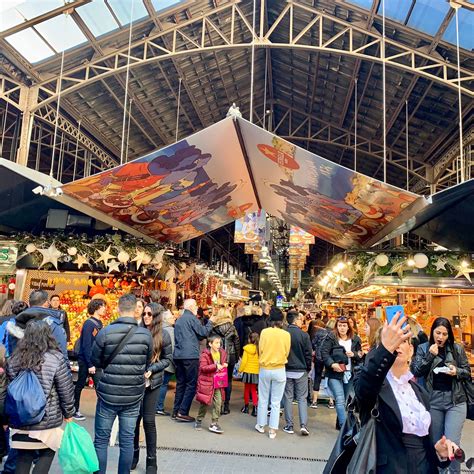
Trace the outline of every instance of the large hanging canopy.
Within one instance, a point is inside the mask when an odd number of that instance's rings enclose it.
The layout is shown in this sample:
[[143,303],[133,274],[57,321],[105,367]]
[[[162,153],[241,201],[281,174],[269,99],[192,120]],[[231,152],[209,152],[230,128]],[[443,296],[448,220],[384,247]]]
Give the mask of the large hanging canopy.
[[85,205],[119,223],[157,240],[181,242],[211,231],[259,208],[340,247],[347,248],[370,246],[380,240],[391,230],[415,214],[426,202],[423,198],[348,169],[298,147],[241,118],[229,117],[183,140],[116,168],[62,186],[65,195],[80,203],[82,213]]

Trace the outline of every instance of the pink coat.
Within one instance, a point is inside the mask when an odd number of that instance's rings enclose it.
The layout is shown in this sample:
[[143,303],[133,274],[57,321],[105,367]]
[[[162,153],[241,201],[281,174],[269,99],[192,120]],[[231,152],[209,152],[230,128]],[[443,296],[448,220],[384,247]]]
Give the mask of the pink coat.
[[[210,349],[206,349],[201,353],[200,358],[199,371],[197,385],[196,400],[206,405],[211,405],[214,391],[213,384],[213,377],[217,370],[217,365],[214,361]],[[224,349],[220,348],[221,357],[221,361],[224,362],[227,360],[227,355]],[[224,391],[222,391],[223,399],[224,397]]]

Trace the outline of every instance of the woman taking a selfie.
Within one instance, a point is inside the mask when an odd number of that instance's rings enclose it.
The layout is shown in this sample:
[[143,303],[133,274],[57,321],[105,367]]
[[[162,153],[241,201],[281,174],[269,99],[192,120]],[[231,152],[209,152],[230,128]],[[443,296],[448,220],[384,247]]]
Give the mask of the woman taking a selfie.
[[450,461],[454,459],[454,453],[458,450],[458,446],[444,436],[439,436],[433,433],[431,416],[429,410],[428,393],[413,381],[413,375],[408,368],[413,354],[412,335],[408,328],[402,327],[407,318],[392,318],[390,324],[385,323],[381,333],[380,344],[367,354],[366,363],[354,378],[354,388],[363,426],[369,420],[373,409],[378,421],[375,428],[376,444],[376,473],[391,474],[403,473],[408,474],[430,474],[438,472],[438,467],[447,468]]
[[337,427],[342,426],[346,418],[345,407],[345,403],[352,387],[352,377],[355,366],[360,363],[362,355],[360,338],[354,335],[346,317],[339,317],[336,321],[336,325],[332,334],[324,340],[321,349],[321,355],[326,368],[326,375],[328,379],[328,385],[335,399],[335,404],[338,421]]
[[[412,371],[415,376],[424,378],[425,387],[430,395],[430,411],[434,436],[437,440],[443,435],[459,445],[467,410],[466,395],[463,385],[463,380],[470,381],[471,376],[468,360],[463,347],[455,342],[451,324],[447,318],[439,317],[432,324],[429,341],[418,346],[416,356],[412,366]],[[453,462],[450,467],[450,472],[460,472],[460,466],[459,462]]]

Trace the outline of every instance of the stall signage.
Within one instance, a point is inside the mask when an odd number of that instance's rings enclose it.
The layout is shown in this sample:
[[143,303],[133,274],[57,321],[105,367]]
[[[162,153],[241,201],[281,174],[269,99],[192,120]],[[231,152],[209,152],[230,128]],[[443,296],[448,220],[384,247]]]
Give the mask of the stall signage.
[[14,273],[17,259],[18,251],[17,247],[13,245],[8,245],[4,242],[0,244],[0,274],[7,274]]
[[12,246],[0,246],[0,265],[11,265],[16,263],[17,257],[17,248]]
[[55,284],[50,281],[52,280],[37,278],[31,278],[30,283],[30,289],[33,290],[37,290],[42,289],[46,291],[54,291],[56,290],[56,286]]

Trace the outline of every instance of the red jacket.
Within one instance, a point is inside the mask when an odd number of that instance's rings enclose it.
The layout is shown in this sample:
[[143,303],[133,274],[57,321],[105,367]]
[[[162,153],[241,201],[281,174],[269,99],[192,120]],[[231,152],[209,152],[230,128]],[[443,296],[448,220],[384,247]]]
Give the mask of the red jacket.
[[[217,370],[217,365],[214,361],[210,349],[205,349],[200,356],[199,370],[197,386],[196,400],[209,406],[212,402],[214,390],[213,385],[213,377]],[[222,364],[227,360],[227,355],[224,349],[221,348],[220,351]]]

